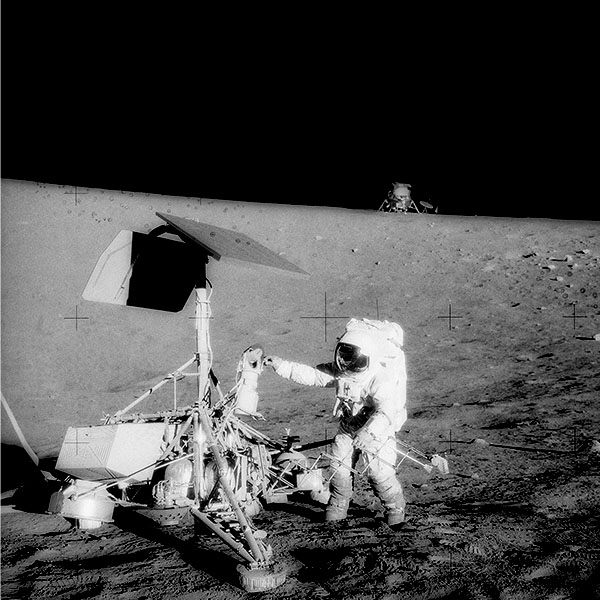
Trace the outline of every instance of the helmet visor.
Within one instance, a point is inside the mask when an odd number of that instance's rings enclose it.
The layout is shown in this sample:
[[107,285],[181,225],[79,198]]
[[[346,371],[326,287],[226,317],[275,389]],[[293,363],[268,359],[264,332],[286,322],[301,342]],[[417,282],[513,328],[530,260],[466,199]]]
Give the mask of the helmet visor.
[[335,363],[339,370],[343,372],[351,372],[356,373],[364,371],[369,367],[369,360],[368,356],[363,355],[358,347],[353,345],[343,343],[339,343],[336,348],[335,355]]

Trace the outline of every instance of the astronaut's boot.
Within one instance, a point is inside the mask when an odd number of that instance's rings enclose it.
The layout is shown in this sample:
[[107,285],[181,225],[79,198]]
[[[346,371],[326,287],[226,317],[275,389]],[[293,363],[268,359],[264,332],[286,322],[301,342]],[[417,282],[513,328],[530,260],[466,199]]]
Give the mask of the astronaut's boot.
[[384,508],[386,523],[393,529],[401,528],[405,521],[405,501],[401,485],[395,477],[390,477],[385,481],[372,482],[373,488],[376,494],[379,498]]
[[386,521],[387,525],[393,529],[400,528],[404,524],[405,520],[405,509],[392,503],[385,506],[385,511]]
[[349,504],[350,498],[336,497],[332,495],[325,511],[325,521],[339,521],[347,518]]

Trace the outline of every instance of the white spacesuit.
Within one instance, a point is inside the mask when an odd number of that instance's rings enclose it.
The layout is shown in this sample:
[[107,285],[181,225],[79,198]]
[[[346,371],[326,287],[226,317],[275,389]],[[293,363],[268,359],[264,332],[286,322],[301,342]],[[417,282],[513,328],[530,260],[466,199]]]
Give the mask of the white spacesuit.
[[[404,353],[399,345],[391,345],[377,330],[360,324],[381,322],[364,320],[359,322],[353,319],[337,345],[333,362],[312,367],[270,356],[264,361],[272,366],[277,374],[300,384],[336,388],[336,402],[333,415],[339,418],[339,429],[332,446],[332,452],[337,468],[330,485],[331,496],[324,516],[329,522],[346,518],[353,487],[351,468],[356,465],[361,452],[365,454],[369,482],[385,508],[387,523],[392,527],[404,521],[405,498],[394,467],[397,458],[395,436],[406,420],[406,374]],[[395,326],[402,336],[402,329],[397,324],[388,324]],[[359,325],[354,329],[350,324]]]

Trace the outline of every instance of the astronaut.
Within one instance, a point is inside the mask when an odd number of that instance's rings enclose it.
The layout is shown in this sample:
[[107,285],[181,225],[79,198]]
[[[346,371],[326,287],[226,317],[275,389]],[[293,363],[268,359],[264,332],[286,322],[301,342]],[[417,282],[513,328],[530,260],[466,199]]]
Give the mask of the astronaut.
[[387,524],[393,528],[400,527],[405,520],[405,501],[401,485],[397,477],[395,467],[397,457],[395,436],[406,420],[406,374],[404,352],[396,347],[390,360],[390,345],[377,330],[366,328],[351,328],[347,328],[345,334],[340,338],[335,350],[333,362],[319,365],[315,368],[286,360],[276,356],[266,356],[264,363],[273,367],[278,375],[304,385],[336,388],[336,401],[333,413],[339,420],[339,428],[332,446],[334,474],[330,483],[331,495],[325,513],[325,521],[336,521],[346,518],[353,489],[352,470],[362,454],[367,466],[367,476],[372,489],[384,507]]

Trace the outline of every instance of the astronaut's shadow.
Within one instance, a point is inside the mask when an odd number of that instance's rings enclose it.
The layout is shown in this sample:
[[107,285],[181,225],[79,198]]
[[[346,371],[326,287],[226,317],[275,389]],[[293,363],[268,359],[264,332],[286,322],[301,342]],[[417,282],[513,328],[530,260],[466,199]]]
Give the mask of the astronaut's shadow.
[[[266,512],[275,511],[279,511],[304,518],[314,523],[323,523],[326,505],[316,501],[302,494],[292,494],[287,501],[267,503],[263,505]],[[362,519],[373,520],[377,515],[377,511],[358,504],[351,500],[348,512],[348,517],[352,519]]]
[[263,503],[264,510],[268,512],[275,511],[283,512],[304,518],[312,522],[322,522],[325,508],[325,505],[311,499],[302,494],[290,494],[287,500],[277,501],[267,503]]

